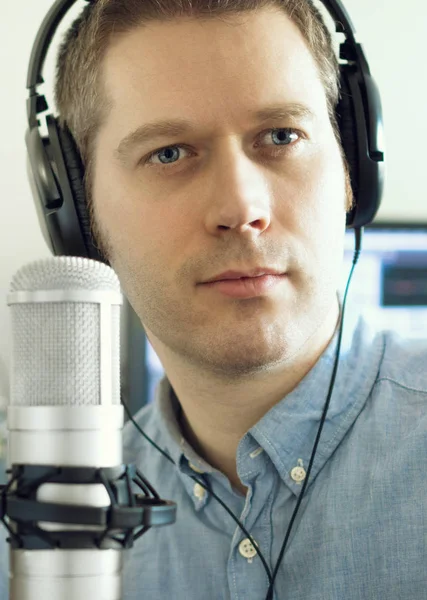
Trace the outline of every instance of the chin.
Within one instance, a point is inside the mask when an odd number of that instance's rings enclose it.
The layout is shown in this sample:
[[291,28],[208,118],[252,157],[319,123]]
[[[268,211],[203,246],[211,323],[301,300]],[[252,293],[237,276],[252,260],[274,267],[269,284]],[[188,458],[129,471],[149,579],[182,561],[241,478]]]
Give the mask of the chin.
[[205,369],[222,376],[234,377],[259,373],[273,370],[283,365],[294,351],[287,345],[282,336],[275,340],[260,339],[251,335],[250,339],[242,339],[233,335],[228,339],[212,341],[206,346],[206,340],[202,347],[192,344],[191,359],[199,364],[200,368]]

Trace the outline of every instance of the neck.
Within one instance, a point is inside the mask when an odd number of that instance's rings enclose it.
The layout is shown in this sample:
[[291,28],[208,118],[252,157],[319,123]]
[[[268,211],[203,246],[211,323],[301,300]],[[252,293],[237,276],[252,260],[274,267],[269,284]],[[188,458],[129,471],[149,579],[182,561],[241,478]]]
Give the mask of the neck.
[[243,381],[221,383],[217,378],[211,380],[204,371],[199,377],[194,375],[194,369],[185,370],[171,365],[164,355],[159,354],[168,377],[182,408],[180,424],[184,438],[204,460],[227,476],[235,489],[244,494],[247,492],[237,475],[236,456],[238,445],[243,436],[275,405],[294,389],[314,366],[329,344],[336,330],[339,316],[339,308],[337,304],[319,329],[303,345],[290,363],[274,372],[267,372]]

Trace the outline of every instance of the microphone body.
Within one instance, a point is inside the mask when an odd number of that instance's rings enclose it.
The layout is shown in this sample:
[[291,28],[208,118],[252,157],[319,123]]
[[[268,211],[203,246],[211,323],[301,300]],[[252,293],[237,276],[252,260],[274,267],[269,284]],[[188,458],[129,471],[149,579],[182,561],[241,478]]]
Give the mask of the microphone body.
[[[60,467],[96,469],[118,467],[122,464],[122,431],[124,419],[120,396],[120,307],[122,300],[118,278],[111,268],[96,261],[74,257],[56,257],[26,265],[14,277],[7,303],[11,306],[13,343],[10,404],[8,408],[8,466],[21,465],[51,467],[59,473]],[[119,546],[101,549],[94,544],[83,543],[78,548],[81,536],[93,535],[97,540],[105,529],[105,524],[91,525],[77,524],[65,518],[67,507],[84,507],[89,511],[103,506],[106,511],[111,504],[111,497],[102,483],[52,483],[45,476],[42,483],[26,478],[24,469],[20,484],[33,506],[36,521],[23,524],[16,539],[17,525],[12,521],[8,528],[15,542],[10,549],[9,600],[77,600],[93,598],[97,600],[122,600],[123,549]],[[62,510],[64,522],[41,521],[37,508],[41,502],[53,510]],[[66,531],[69,538],[59,536]]]

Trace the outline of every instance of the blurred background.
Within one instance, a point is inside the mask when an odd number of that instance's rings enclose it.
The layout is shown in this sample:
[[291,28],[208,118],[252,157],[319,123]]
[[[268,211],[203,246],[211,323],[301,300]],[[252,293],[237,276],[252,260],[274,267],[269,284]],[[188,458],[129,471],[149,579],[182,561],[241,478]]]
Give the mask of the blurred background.
[[[386,182],[382,206],[373,227],[365,229],[363,251],[352,281],[346,311],[346,318],[352,319],[352,306],[361,308],[383,328],[397,330],[407,337],[427,337],[427,216],[425,179],[425,141],[427,137],[427,112],[424,107],[427,90],[427,77],[423,76],[422,64],[425,51],[424,42],[427,31],[427,5],[424,0],[408,0],[404,3],[381,0],[345,0],[344,4],[356,28],[358,41],[362,43],[382,97],[386,140]],[[40,230],[26,174],[26,149],[24,139],[26,127],[26,79],[29,56],[38,29],[53,0],[22,0],[15,2],[0,0],[0,78],[3,92],[0,98],[0,110],[3,135],[0,145],[0,200],[1,204],[0,233],[0,462],[4,457],[5,413],[9,391],[11,339],[10,319],[6,298],[12,276],[24,263],[51,256]],[[138,318],[126,300],[122,310],[121,347],[122,395],[133,413],[152,400],[155,386],[162,373],[161,364],[146,339]],[[62,34],[85,3],[77,2],[63,22],[49,53],[45,69],[45,92],[51,111],[55,111],[52,90],[55,54]],[[346,236],[346,258],[343,268],[343,289],[349,273],[354,245],[354,235],[351,229]]]

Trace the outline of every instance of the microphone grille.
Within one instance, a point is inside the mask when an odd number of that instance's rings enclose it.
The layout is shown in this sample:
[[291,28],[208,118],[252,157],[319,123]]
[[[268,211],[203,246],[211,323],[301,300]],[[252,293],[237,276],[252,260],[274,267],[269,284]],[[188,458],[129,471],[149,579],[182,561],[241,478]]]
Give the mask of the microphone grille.
[[24,265],[14,276],[10,284],[11,292],[61,289],[72,289],[113,291],[120,292],[120,282],[115,272],[107,264],[85,258],[79,257],[60,256],[52,258],[43,259]]
[[81,257],[60,256],[39,260],[25,265],[16,272],[10,284],[10,293],[59,291],[66,292],[86,292],[101,293],[102,303],[88,299],[76,301],[45,301],[31,300],[24,302],[11,301],[12,341],[11,404],[25,406],[54,405],[83,405],[120,404],[120,306],[108,293],[121,294],[120,282],[112,268],[100,262]]

